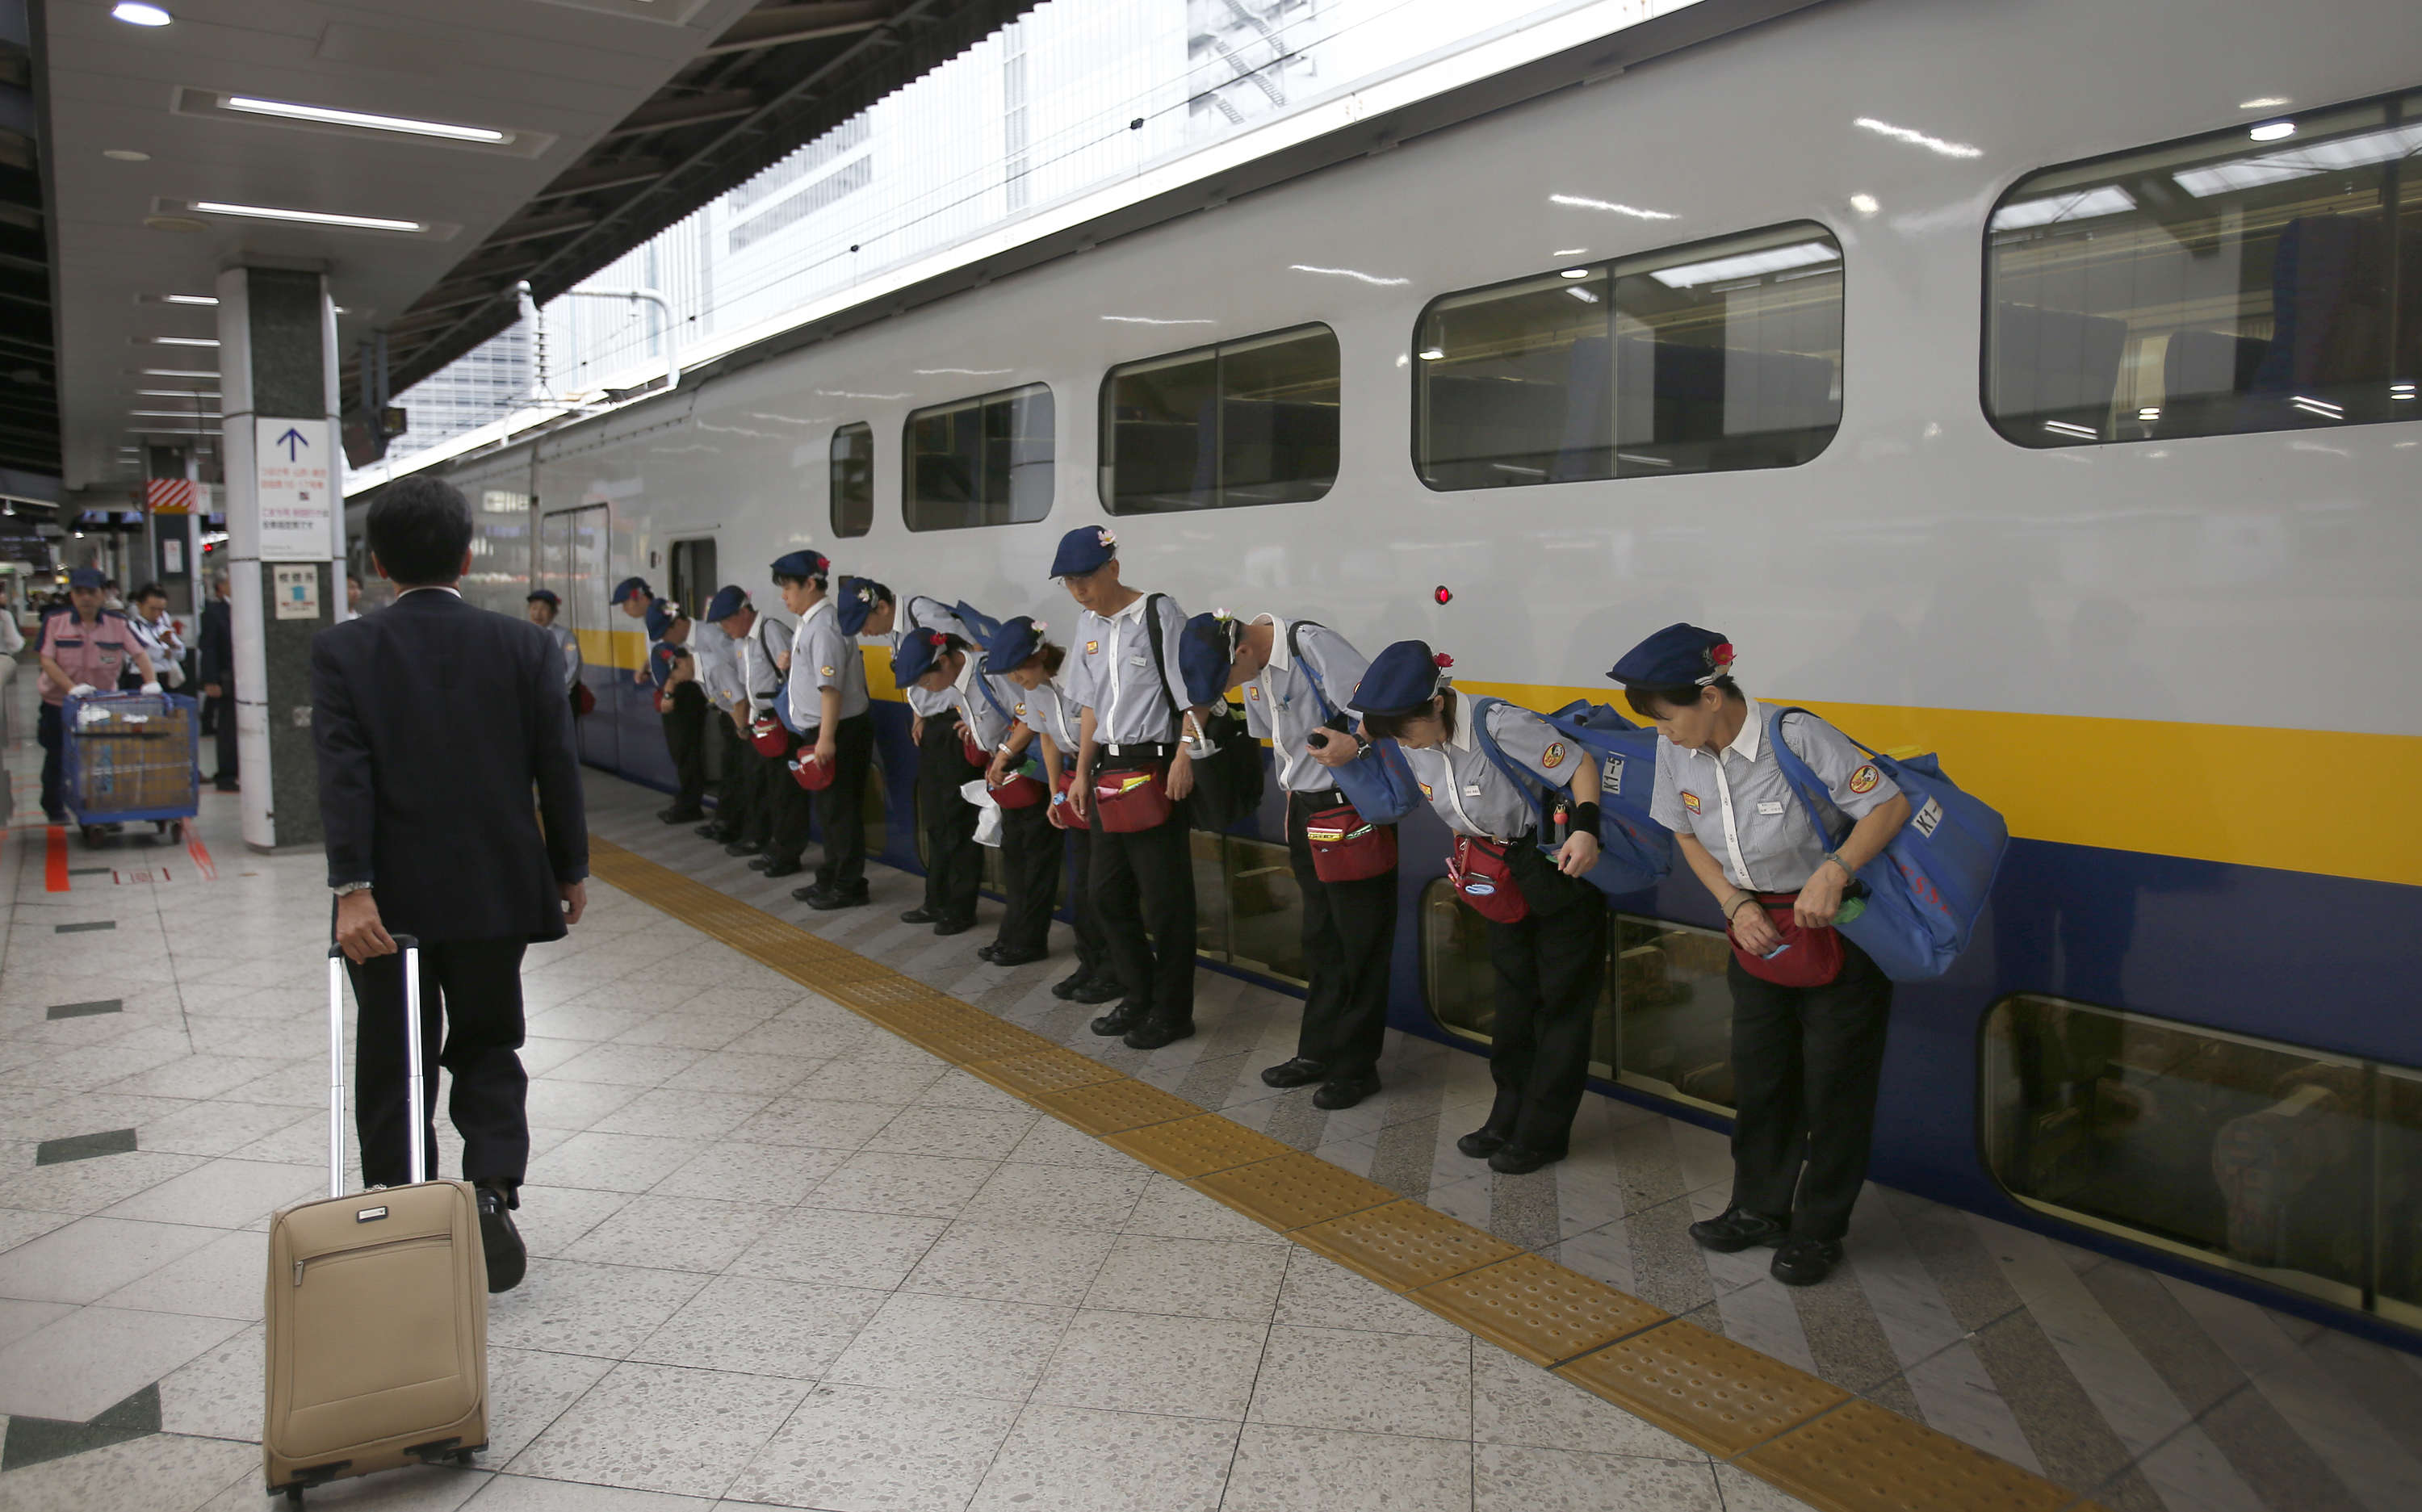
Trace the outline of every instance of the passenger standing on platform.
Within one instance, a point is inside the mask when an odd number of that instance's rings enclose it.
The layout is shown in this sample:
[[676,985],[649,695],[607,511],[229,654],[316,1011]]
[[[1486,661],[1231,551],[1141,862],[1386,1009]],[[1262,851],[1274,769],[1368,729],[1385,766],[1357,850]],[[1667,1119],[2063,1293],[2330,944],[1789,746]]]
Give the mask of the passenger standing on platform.
[[[615,586],[610,598],[610,606],[635,621],[644,621],[648,609],[656,600],[656,595],[642,577],[634,576],[623,579]],[[634,675],[634,682],[646,685],[651,681],[644,653]]]
[[[576,717],[580,714],[578,692],[583,663],[581,649],[575,632],[559,623],[560,598],[549,590],[538,589],[526,595],[526,610],[529,621],[546,631],[558,646],[562,663],[562,680],[565,693]],[[652,643],[658,638],[652,622],[649,633]]]
[[904,923],[932,923],[936,936],[955,936],[973,927],[983,868],[983,848],[974,838],[980,813],[960,790],[983,771],[968,761],[964,748],[978,717],[966,707],[966,681],[982,677],[982,664],[967,639],[935,629],[917,628],[902,634],[890,661],[896,685],[952,701],[938,714],[923,718],[919,755],[919,817],[924,839],[925,888],[922,905],[901,915]]
[[197,674],[207,701],[204,723],[214,732],[216,764],[212,787],[220,793],[238,793],[240,771],[235,705],[237,693],[232,650],[230,587],[225,568],[211,574],[212,596],[201,610]]
[[140,691],[158,694],[162,687],[140,638],[124,615],[103,607],[103,576],[96,569],[81,568],[70,572],[70,607],[44,620],[39,648],[41,671],[38,685],[42,703],[38,719],[38,740],[43,751],[40,804],[47,818],[54,824],[66,822],[62,780],[63,708],[66,698],[118,691],[121,671],[131,665],[140,673]]
[[[1000,848],[1005,909],[995,942],[979,951],[980,956],[997,966],[1014,967],[1047,957],[1049,923],[1058,905],[1064,842],[1049,819],[1061,764],[1050,740],[1042,738],[1037,755],[1045,801],[1000,809]],[[1064,661],[1064,650],[1043,640],[1044,625],[1021,615],[1001,623],[981,662],[982,682],[970,702],[993,715],[978,746],[988,753],[984,780],[997,791],[1011,783],[1048,719],[1040,707],[1047,698],[1056,705],[1056,689],[1049,681]],[[1078,917],[1080,969],[1068,982],[1079,985],[1101,962],[1100,934],[1088,910]]]
[[[879,585],[853,581],[850,617],[859,631],[846,628],[835,604],[822,597],[829,564],[814,553],[797,554],[814,559],[818,606],[811,620],[803,621],[789,694],[793,720],[801,730],[813,730],[813,747],[800,758],[828,764],[835,772],[830,784],[813,794],[813,811],[824,851],[813,883],[793,891],[794,898],[821,912],[863,906],[872,901],[866,877],[865,792],[873,755],[873,725],[863,654],[857,643],[857,633],[888,622],[888,591]],[[806,796],[787,776],[795,796]]]
[[362,612],[363,582],[357,575],[347,573],[346,577],[346,608],[345,613],[347,618],[358,617]]
[[788,638],[780,625],[757,612],[744,589],[728,584],[712,598],[706,617],[731,638],[747,700],[743,732],[750,743],[743,757],[747,795],[747,824],[738,841],[726,846],[727,853],[737,856],[771,855],[777,828],[788,819],[787,798],[775,784],[794,786],[786,769],[787,754],[764,750],[755,743],[765,725],[780,730],[772,709],[782,689],[781,658],[788,657]]
[[[987,776],[994,782],[1005,780],[1010,764],[1031,745],[1039,744],[1049,801],[1037,809],[1045,838],[1041,855],[1033,861],[1037,902],[1028,905],[1041,912],[1040,936],[1047,941],[1047,922],[1060,899],[1060,846],[1056,837],[1064,833],[1070,855],[1071,905],[1077,947],[1078,969],[1052,987],[1053,996],[1088,1004],[1109,1002],[1124,995],[1091,886],[1093,837],[1080,818],[1062,831],[1050,815],[1069,806],[1061,790],[1062,775],[1071,769],[1080,740],[1080,713],[1060,677],[1065,655],[1063,648],[1044,638],[1046,625],[1027,616],[1007,621],[987,657],[987,669],[999,669],[1022,694],[1013,710],[1018,721],[1005,741],[1006,755],[997,754]],[[1018,915],[1018,884],[1013,883],[1011,916]],[[1009,865],[1008,827],[1004,827],[1004,864]]]
[[676,778],[674,803],[658,813],[659,820],[670,824],[702,817],[704,742],[708,724],[714,717],[699,682],[697,662],[687,645],[692,623],[671,600],[659,600],[649,608],[648,632],[651,639],[650,667],[656,706]]
[[1802,805],[1772,748],[1768,709],[1743,694],[1730,674],[1734,650],[1722,635],[1677,622],[1631,649],[1611,671],[1633,710],[1660,729],[1652,817],[1675,832],[1681,854],[1725,914],[1735,953],[1726,971],[1733,1005],[1731,1053],[1738,1111],[1731,1143],[1736,1173],[1728,1209],[1690,1228],[1700,1246],[1723,1253],[1759,1245],[1779,1246],[1770,1274],[1789,1285],[1816,1284],[1838,1264],[1850,1214],[1865,1177],[1893,985],[1861,948],[1831,926],[1858,871],[1879,855],[1909,818],[1911,808],[1894,781],[1841,733],[1812,714],[1788,716],[1780,735],[1824,782],[1833,814],[1855,822],[1834,849]]
[[1598,766],[1535,714],[1504,702],[1489,708],[1488,735],[1505,760],[1549,787],[1571,783],[1570,834],[1551,859],[1541,847],[1532,793],[1494,762],[1476,735],[1470,710],[1443,670],[1452,663],[1420,641],[1399,641],[1376,656],[1349,701],[1369,736],[1396,740],[1426,801],[1458,839],[1459,866],[1499,868],[1493,898],[1511,889],[1528,907],[1526,915],[1486,924],[1496,988],[1490,1067],[1498,1093],[1484,1126],[1458,1140],[1457,1150],[1504,1174],[1525,1173],[1565,1158],[1582,1094],[1607,953],[1608,912],[1604,895],[1582,877],[1598,860]]
[[[1197,921],[1187,798],[1192,788],[1191,756],[1184,741],[1200,731],[1201,710],[1189,707],[1178,658],[1186,613],[1166,594],[1147,594],[1124,585],[1111,531],[1089,525],[1065,533],[1050,568],[1083,610],[1075,638],[1078,653],[1069,694],[1082,712],[1070,799],[1093,834],[1093,889],[1125,1000],[1090,1025],[1095,1035],[1119,1036],[1132,1048],[1154,1049],[1191,1035]],[[1120,780],[1122,807],[1155,807],[1165,794],[1167,816],[1141,828],[1109,827],[1093,784],[1109,778]]]
[[688,641],[707,706],[703,721],[704,764],[713,772],[712,788],[717,805],[713,818],[696,828],[698,836],[729,847],[749,830],[750,789],[756,771],[755,753],[748,741],[747,700],[735,644],[718,625],[711,622],[693,622]]
[[[128,620],[165,687],[173,690],[182,685],[186,678],[182,664],[187,653],[175,621],[167,614],[168,592],[157,583],[146,583],[137,589],[132,601],[134,611]],[[139,680],[126,681],[130,674],[122,674],[121,686],[134,686]]]
[[403,965],[391,931],[418,937],[424,1058],[448,1073],[451,1120],[463,1138],[463,1178],[475,1186],[490,1291],[506,1291],[523,1277],[527,1252],[511,1220],[529,1151],[520,967],[527,943],[561,938],[585,912],[588,841],[581,780],[556,642],[530,624],[467,606],[455,586],[471,562],[472,515],[460,491],[425,474],[389,484],[368,512],[367,536],[374,563],[401,591],[386,610],[330,626],[311,639],[312,727],[337,945],[348,958],[359,1014],[356,1115],[366,1185],[407,1182],[407,1117],[432,1118],[440,1079],[426,1077],[421,1109],[407,1107]]
[[1398,869],[1353,881],[1323,882],[1316,869],[1307,830],[1312,817],[1350,807],[1327,768],[1353,760],[1360,751],[1344,705],[1362,680],[1369,662],[1342,635],[1320,624],[1266,614],[1233,627],[1234,657],[1228,683],[1243,686],[1249,732],[1271,741],[1278,782],[1287,795],[1286,835],[1291,865],[1302,901],[1301,938],[1309,980],[1296,1055],[1261,1074],[1266,1085],[1282,1088],[1322,1082],[1313,1103],[1325,1110],[1350,1108],[1380,1089],[1376,1067],[1384,1044],[1391,965],[1395,936]]

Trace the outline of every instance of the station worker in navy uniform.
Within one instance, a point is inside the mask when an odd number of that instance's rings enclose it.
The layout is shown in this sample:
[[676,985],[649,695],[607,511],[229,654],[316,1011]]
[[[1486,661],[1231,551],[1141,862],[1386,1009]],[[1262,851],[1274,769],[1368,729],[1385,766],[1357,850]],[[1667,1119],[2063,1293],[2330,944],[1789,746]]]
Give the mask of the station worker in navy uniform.
[[[1866,1172],[1893,984],[1857,945],[1830,927],[1858,870],[1880,854],[1911,814],[1907,797],[1851,742],[1813,714],[1788,716],[1781,735],[1821,779],[1831,801],[1828,828],[1856,821],[1837,848],[1812,822],[1771,749],[1765,707],[1744,696],[1730,674],[1733,647],[1717,633],[1677,622],[1634,647],[1611,670],[1634,711],[1656,723],[1665,738],[1659,748],[1652,817],[1675,833],[1680,852],[1725,914],[1736,953],[1727,971],[1733,1004],[1731,1056],[1738,1109],[1732,1142],[1736,1178],[1726,1212],[1691,1226],[1695,1241],[1728,1253],[1756,1245],[1779,1246],[1770,1272],[1787,1284],[1821,1282],[1840,1260],[1848,1221]],[[1787,905],[1798,929],[1822,930],[1839,943],[1841,964],[1830,982],[1785,986],[1752,972],[1743,956],[1780,961],[1784,937],[1767,910]],[[1812,937],[1793,947],[1815,951],[1821,942]]]
[[[619,609],[630,619],[644,622],[648,609],[657,601],[657,597],[643,577],[632,576],[622,580],[615,586],[609,600],[610,606]],[[645,685],[651,681],[644,654],[632,681]]]
[[667,824],[700,817],[704,781],[703,765],[706,727],[713,717],[699,681],[697,661],[686,644],[693,624],[671,600],[659,600],[650,607],[646,622],[650,639],[649,669],[658,712],[677,783],[673,805],[658,814]]
[[[782,689],[782,673],[776,655],[788,654],[787,636],[776,642],[774,622],[757,611],[746,591],[734,583],[719,589],[709,604],[706,617],[731,638],[745,702],[740,714],[741,737],[747,742],[759,722],[771,719],[774,701]],[[775,781],[792,785],[781,756],[767,756],[749,744],[743,747],[743,768],[747,808],[739,839],[725,847],[728,854],[749,858],[769,854],[776,827],[782,817],[782,796]]]
[[1377,1063],[1384,1047],[1390,969],[1395,937],[1398,870],[1356,881],[1323,882],[1317,874],[1307,831],[1310,817],[1347,805],[1321,756],[1333,744],[1330,761],[1340,764],[1360,753],[1344,706],[1367,672],[1368,661],[1344,636],[1321,624],[1266,614],[1230,627],[1235,648],[1228,682],[1242,688],[1250,733],[1271,742],[1275,774],[1287,797],[1286,832],[1290,861],[1302,902],[1302,942],[1309,978],[1296,1055],[1261,1072],[1266,1085],[1283,1088],[1321,1082],[1313,1101],[1326,1110],[1351,1107],[1378,1091]]
[[1534,714],[1505,702],[1490,708],[1489,734],[1507,762],[1547,785],[1571,785],[1570,834],[1552,859],[1539,845],[1538,814],[1530,791],[1492,762],[1475,736],[1469,710],[1443,669],[1452,664],[1420,641],[1399,641],[1376,655],[1350,701],[1370,736],[1396,740],[1426,802],[1455,835],[1501,844],[1529,911],[1518,922],[1486,922],[1495,984],[1495,1014],[1490,1065],[1498,1094],[1484,1126],[1458,1140],[1457,1149],[1503,1173],[1525,1173],[1565,1158],[1584,1088],[1589,1051],[1606,964],[1609,916],[1603,894],[1583,876],[1597,861],[1597,764]]
[[[966,759],[961,731],[980,729],[957,702],[967,676],[981,676],[982,664],[969,641],[936,629],[917,628],[903,633],[890,659],[895,685],[953,701],[943,712],[924,720],[924,738],[919,752],[919,817],[924,839],[925,886],[923,904],[901,916],[903,923],[931,923],[936,936],[955,936],[973,927],[983,867],[983,848],[974,838],[979,813],[960,789],[982,773]],[[1005,722],[995,721],[994,729],[1006,730]]]
[[[792,722],[802,731],[814,731],[812,745],[802,752],[835,768],[831,784],[812,795],[813,815],[823,842],[823,856],[813,882],[793,892],[794,898],[821,912],[863,906],[871,902],[866,869],[864,795],[873,754],[873,725],[864,659],[857,641],[879,601],[880,584],[864,584],[868,597],[851,596],[855,632],[841,624],[838,605],[822,592],[829,569],[822,555],[805,551],[792,554],[777,563],[778,575],[812,564],[817,596],[795,638],[788,691]],[[784,771],[784,781],[795,797],[810,797]]]
[[[1125,1000],[1090,1026],[1098,1036],[1119,1036],[1132,1048],[1154,1049],[1192,1035],[1197,914],[1186,798],[1192,788],[1191,758],[1184,743],[1190,723],[1199,732],[1200,711],[1190,708],[1178,657],[1187,616],[1171,597],[1140,592],[1124,584],[1112,532],[1087,525],[1063,535],[1050,570],[1080,606],[1069,695],[1081,712],[1071,799],[1093,832],[1092,889]],[[1092,786],[1097,776],[1148,772],[1158,775],[1173,806],[1168,819],[1149,828],[1122,833],[1105,829]]]
[[[1046,638],[1046,623],[1025,615],[1005,622],[986,654],[986,671],[1014,689],[1014,723],[993,755],[986,780],[999,786],[1030,748],[1038,748],[1050,801],[1025,811],[1003,811],[1003,858],[1008,904],[994,963],[1018,965],[1027,948],[1047,949],[1048,920],[1059,903],[1062,834],[1068,850],[1077,969],[1051,988],[1057,998],[1093,1005],[1124,996],[1091,889],[1093,836],[1082,824],[1062,830],[1049,816],[1067,800],[1059,795],[1061,775],[1068,769],[1080,742],[1079,712],[1061,680],[1066,650]],[[1034,830],[1031,841],[1021,834],[1021,827]]]

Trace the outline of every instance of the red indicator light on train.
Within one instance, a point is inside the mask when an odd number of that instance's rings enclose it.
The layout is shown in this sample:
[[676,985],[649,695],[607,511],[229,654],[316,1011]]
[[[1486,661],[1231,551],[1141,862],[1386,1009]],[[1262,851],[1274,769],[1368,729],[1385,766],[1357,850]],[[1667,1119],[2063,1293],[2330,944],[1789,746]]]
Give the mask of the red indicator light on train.
[[1453,595],[1449,588],[1441,584],[1434,590],[1434,597],[1436,602],[1441,606],[1447,605],[1452,601]]

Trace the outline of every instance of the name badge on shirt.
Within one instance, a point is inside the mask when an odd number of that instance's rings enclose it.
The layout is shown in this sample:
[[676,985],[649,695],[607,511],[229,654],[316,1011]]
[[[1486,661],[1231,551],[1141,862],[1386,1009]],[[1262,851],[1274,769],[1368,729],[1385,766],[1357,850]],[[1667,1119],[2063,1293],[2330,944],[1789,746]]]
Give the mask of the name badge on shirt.
[[1757,812],[1763,816],[1781,816],[1785,811],[1785,805],[1779,801],[1760,801],[1757,806]]
[[1141,668],[1147,666],[1147,658],[1141,655],[1133,655],[1128,660],[1128,664],[1133,667]]
[[1482,795],[1483,791],[1480,784],[1467,784],[1464,789],[1464,795],[1468,797],[1478,797]]

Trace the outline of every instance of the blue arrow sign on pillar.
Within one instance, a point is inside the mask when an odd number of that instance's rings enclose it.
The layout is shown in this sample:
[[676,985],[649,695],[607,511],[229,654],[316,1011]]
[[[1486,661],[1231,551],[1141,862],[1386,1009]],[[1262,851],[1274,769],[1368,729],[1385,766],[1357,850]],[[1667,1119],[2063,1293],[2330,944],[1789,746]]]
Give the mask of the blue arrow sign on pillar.
[[298,459],[300,449],[308,448],[309,441],[296,429],[291,427],[272,444],[288,446],[291,464]]

